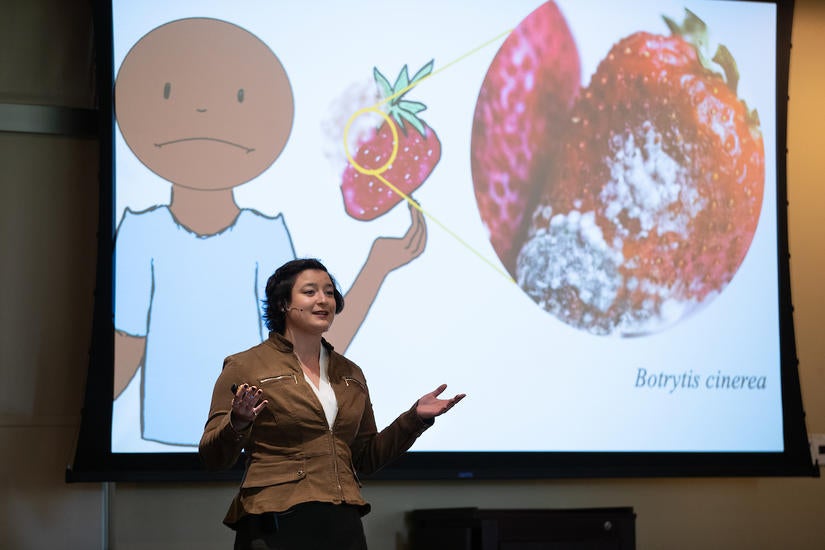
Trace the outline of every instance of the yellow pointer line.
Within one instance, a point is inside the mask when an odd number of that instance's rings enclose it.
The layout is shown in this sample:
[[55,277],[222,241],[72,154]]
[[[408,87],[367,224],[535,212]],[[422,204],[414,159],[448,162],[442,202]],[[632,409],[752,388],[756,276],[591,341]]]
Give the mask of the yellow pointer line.
[[376,107],[391,101],[396,98],[402,95],[414,87],[450,67],[476,53],[482,49],[508,35],[512,32],[513,29],[509,29],[462,55],[437,70],[422,78],[418,81],[410,84],[406,87],[377,103],[375,106]]
[[[417,202],[413,200],[390,182],[380,174],[371,174],[380,180],[394,192],[408,203],[434,222],[466,248],[484,262],[511,282],[515,284],[516,282],[509,274],[493,263],[440,221],[431,214],[423,209]],[[416,82],[410,84],[401,90],[377,103],[374,107],[374,109],[402,95],[422,82],[465,59],[491,44],[510,34],[513,29],[509,29],[448,63],[439,69]],[[353,165],[357,169],[360,167]]]
[[401,197],[408,203],[434,222],[450,235],[484,262],[506,278],[512,283],[517,283],[508,273],[504,271],[498,266],[491,262],[457,234],[446,226],[443,223],[426,211],[415,201],[396,187],[380,174],[373,175],[384,183],[394,192]]

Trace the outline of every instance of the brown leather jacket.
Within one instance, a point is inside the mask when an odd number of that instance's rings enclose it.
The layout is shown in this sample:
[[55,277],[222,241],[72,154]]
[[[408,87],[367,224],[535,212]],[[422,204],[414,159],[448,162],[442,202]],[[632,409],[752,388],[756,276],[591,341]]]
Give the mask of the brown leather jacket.
[[[362,497],[357,473],[370,474],[404,453],[431,423],[423,422],[415,412],[415,406],[402,414],[385,429],[378,433],[364,374],[358,366],[333,350],[331,345],[322,341],[329,352],[328,376],[338,402],[339,411],[332,428],[328,426],[320,401],[306,381],[290,342],[279,334],[271,333],[268,340],[248,350],[228,357],[214,388],[209,415],[199,447],[200,456],[208,469],[224,469],[233,466],[245,447],[247,455],[246,471],[240,488],[224,520],[231,528],[243,515],[283,511],[299,503],[313,501],[354,504],[361,507],[364,514],[370,507]],[[233,384],[245,383],[260,387],[269,403],[249,429],[239,433],[229,423]]]

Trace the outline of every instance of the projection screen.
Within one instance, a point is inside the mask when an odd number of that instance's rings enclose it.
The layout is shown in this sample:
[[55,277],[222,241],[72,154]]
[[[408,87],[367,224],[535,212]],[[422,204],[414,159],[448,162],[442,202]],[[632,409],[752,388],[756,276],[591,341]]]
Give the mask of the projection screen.
[[[586,475],[812,475],[796,371],[788,276],[785,207],[785,127],[791,8],[774,2],[635,0],[416,2],[131,2],[115,0],[100,7],[99,55],[104,158],[102,222],[102,260],[93,357],[76,464],[68,477],[151,478],[200,477],[197,446],[223,359],[268,337],[260,314],[266,279],[284,260],[317,256],[336,278],[348,302],[328,340],[364,369],[379,427],[441,383],[469,396],[378,477],[532,477]],[[87,446],[89,424],[111,436]]]

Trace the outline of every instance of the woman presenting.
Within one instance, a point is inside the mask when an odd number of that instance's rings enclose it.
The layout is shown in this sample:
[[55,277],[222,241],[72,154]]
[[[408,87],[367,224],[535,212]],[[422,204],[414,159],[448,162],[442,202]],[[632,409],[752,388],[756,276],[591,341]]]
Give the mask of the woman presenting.
[[215,385],[209,415],[199,448],[201,458],[209,470],[233,467],[244,448],[247,454],[246,470],[240,488],[223,522],[236,531],[235,549],[366,549],[361,517],[370,510],[360,491],[359,473],[370,474],[401,455],[441,415],[463,398],[464,393],[447,400],[438,398],[446,384],[425,395],[381,432],[377,430],[364,374],[357,365],[335,351],[322,337],[345,304],[332,276],[317,259],[297,259],[283,265],[269,278],[266,287],[265,319],[271,334],[265,342],[225,359],[223,369]]

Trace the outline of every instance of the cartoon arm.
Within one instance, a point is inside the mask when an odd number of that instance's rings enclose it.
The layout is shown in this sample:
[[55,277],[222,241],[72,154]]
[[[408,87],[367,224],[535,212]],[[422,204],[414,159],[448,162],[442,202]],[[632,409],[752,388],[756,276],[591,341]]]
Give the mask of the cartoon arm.
[[115,334],[114,385],[114,399],[117,399],[127,386],[143,363],[146,345],[146,337],[133,336],[116,329]]
[[345,309],[336,319],[326,336],[327,340],[343,353],[348,347],[364,320],[384,280],[389,273],[417,258],[424,250],[427,238],[427,231],[424,216],[420,210],[410,203],[411,226],[402,238],[386,237],[379,237],[373,243],[365,263],[345,296]]

